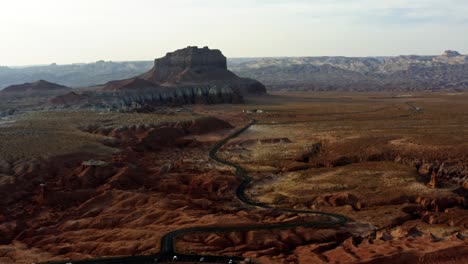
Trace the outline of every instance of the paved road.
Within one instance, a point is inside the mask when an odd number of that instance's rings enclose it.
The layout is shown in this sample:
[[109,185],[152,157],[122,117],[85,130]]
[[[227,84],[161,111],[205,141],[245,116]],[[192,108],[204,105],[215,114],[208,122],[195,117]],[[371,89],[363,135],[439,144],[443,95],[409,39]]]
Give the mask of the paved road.
[[319,221],[306,221],[295,222],[266,224],[251,226],[220,226],[216,227],[210,226],[193,227],[176,230],[165,234],[162,238],[160,252],[156,254],[147,256],[137,256],[118,258],[107,258],[78,261],[47,262],[57,264],[75,263],[86,264],[127,264],[131,263],[140,264],[164,262],[173,261],[175,255],[177,257],[176,261],[191,261],[198,262],[203,258],[204,262],[208,262],[227,263],[231,260],[235,262],[243,259],[236,257],[211,256],[191,255],[179,254],[175,252],[173,242],[176,237],[184,234],[196,232],[227,232],[238,231],[259,230],[289,228],[300,227],[329,227],[343,224],[348,221],[346,217],[342,215],[317,211],[302,210],[298,210],[286,208],[276,208],[264,203],[253,200],[246,196],[245,189],[251,183],[252,178],[244,168],[237,164],[220,158],[217,154],[223,145],[233,138],[237,137],[254,125],[257,121],[253,120],[249,124],[218,142],[215,146],[212,147],[209,153],[210,158],[220,163],[234,168],[236,176],[243,180],[236,190],[236,195],[239,200],[251,206],[288,213],[312,214],[327,217],[331,220]]

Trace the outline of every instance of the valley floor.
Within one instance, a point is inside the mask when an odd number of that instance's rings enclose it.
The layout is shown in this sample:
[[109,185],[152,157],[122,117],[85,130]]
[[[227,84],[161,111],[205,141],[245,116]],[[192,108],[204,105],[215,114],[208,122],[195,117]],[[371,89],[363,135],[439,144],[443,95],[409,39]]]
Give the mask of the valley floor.
[[468,260],[468,94],[458,93],[372,94],[366,93],[279,93],[263,97],[248,98],[246,104],[195,105],[146,114],[98,113],[90,111],[26,113],[15,117],[14,121],[0,125],[0,263],[26,263],[55,260],[73,260],[111,256],[149,255],[159,252],[160,238],[168,232],[182,228],[200,226],[251,226],[274,223],[323,220],[322,216],[280,212],[248,206],[236,199],[236,189],[241,181],[230,167],[224,166],[210,159],[208,152],[216,142],[254,119],[258,122],[238,137],[228,142],[218,153],[221,158],[239,164],[248,171],[253,180],[246,190],[248,197],[274,207],[321,211],[345,215],[350,221],[340,227],[278,229],[186,234],[175,238],[175,249],[181,253],[232,256],[251,259],[263,263],[462,263]]

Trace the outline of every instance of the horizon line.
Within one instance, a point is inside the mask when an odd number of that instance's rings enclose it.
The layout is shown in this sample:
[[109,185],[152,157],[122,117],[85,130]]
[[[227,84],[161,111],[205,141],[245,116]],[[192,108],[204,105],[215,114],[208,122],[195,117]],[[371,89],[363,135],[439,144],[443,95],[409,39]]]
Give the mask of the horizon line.
[[[387,58],[405,56],[435,57],[443,55],[443,53],[439,54],[411,54],[389,55],[363,56],[357,56],[335,55],[323,55],[315,56],[311,55],[295,56],[256,56],[234,57],[227,57],[226,55],[227,60],[232,59],[253,59],[272,58],[270,59],[279,58],[314,58],[333,57],[356,58]],[[153,61],[157,58],[149,60],[142,59],[136,60],[111,60],[99,59],[94,61],[82,62],[58,63],[52,62],[48,63],[28,64],[0,65],[0,67],[15,68],[25,68],[40,67],[56,65],[58,66],[79,65],[94,64],[92,63],[105,62],[123,63],[132,62],[148,62]],[[463,56],[467,56],[468,54],[458,52]],[[443,51],[454,51],[459,52],[451,49]],[[163,57],[158,57],[159,58]]]

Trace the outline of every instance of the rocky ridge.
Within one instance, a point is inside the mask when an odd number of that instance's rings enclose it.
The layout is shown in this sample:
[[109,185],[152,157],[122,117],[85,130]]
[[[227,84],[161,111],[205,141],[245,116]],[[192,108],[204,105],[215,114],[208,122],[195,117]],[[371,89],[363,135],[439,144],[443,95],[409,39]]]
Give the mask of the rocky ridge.
[[71,88],[58,84],[49,82],[44,80],[40,80],[35,82],[8,86],[1,91],[0,95],[22,95],[26,94],[31,95],[43,93],[55,92],[59,91],[63,92],[71,89]]
[[53,83],[44,80],[40,80],[35,82],[12,85],[0,91],[0,99],[2,102],[0,105],[0,125],[5,118],[7,120],[20,113],[26,111],[35,111],[43,109],[50,99],[51,98],[71,92],[71,88],[59,84]]
[[300,57],[278,58],[260,58],[244,60],[238,60],[234,59],[230,61],[230,69],[239,75],[257,79],[266,84],[272,90],[286,89],[291,90],[325,90],[374,91],[400,91],[454,89],[468,89],[468,75],[466,69],[468,62],[468,56],[449,50],[438,56],[425,56],[409,55],[393,57]]

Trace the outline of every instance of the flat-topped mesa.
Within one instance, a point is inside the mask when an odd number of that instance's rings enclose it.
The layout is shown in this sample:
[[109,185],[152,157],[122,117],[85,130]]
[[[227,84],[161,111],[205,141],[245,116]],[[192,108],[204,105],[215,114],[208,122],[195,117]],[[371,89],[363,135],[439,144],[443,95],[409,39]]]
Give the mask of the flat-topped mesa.
[[177,50],[173,52],[168,52],[164,58],[155,59],[155,67],[159,68],[168,67],[197,68],[195,67],[210,67],[219,68],[227,70],[227,61],[226,57],[222,54],[220,50],[213,49],[213,51],[207,47],[201,49],[195,46],[189,46],[189,47],[182,49]]
[[223,80],[236,80],[240,78],[227,69],[227,62],[226,57],[222,54],[220,50],[210,49],[208,47],[200,48],[194,46],[190,46],[186,48],[167,53],[166,56],[155,60],[154,68],[142,75],[141,78],[160,84],[181,84],[206,83]]
[[82,94],[72,93],[55,98],[51,102],[57,105],[71,105],[78,104],[90,106],[108,107],[114,109],[127,109],[131,108],[148,109],[154,106],[167,105],[195,104],[238,103],[244,102],[243,97],[249,95],[262,95],[267,93],[264,85],[256,80],[239,77],[227,69],[226,57],[218,50],[212,50],[207,47],[202,48],[194,47],[188,47],[168,53],[165,57],[156,59],[154,67],[149,71],[141,75],[127,79],[108,82],[89,90]]

